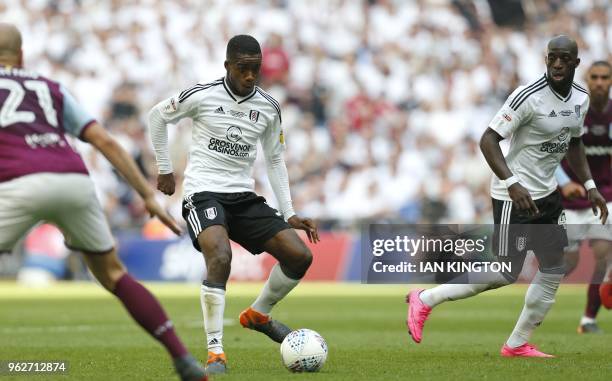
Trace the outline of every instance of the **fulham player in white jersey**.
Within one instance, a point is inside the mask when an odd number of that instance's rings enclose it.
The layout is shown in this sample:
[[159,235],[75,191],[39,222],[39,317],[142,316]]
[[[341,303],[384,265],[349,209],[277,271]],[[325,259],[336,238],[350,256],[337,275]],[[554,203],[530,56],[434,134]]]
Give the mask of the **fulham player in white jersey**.
[[[522,86],[515,90],[495,116],[480,140],[481,149],[494,174],[491,189],[496,229],[493,238],[493,250],[501,260],[508,260],[512,266],[512,273],[469,274],[469,284],[445,284],[426,290],[414,290],[406,297],[409,304],[407,323],[410,334],[417,343],[421,341],[424,324],[433,308],[442,302],[470,297],[484,291],[500,287],[514,282],[520,273],[527,250],[533,250],[539,262],[539,269],[526,293],[524,308],[511,335],[501,348],[501,355],[507,357],[554,357],[540,351],[528,342],[532,332],[540,324],[555,301],[554,297],[565,272],[564,268],[563,249],[568,242],[564,226],[564,213],[554,174],[562,158],[566,156],[571,167],[588,192],[588,198],[593,208],[599,209],[600,222],[605,223],[608,213],[605,200],[595,186],[588,167],[581,137],[585,115],[589,107],[589,97],[585,90],[573,82],[575,70],[579,63],[577,43],[566,36],[558,36],[549,41],[545,60],[547,71],[544,76],[527,86]],[[509,153],[503,157],[499,142],[510,137]]]
[[[175,192],[175,182],[167,144],[167,124],[189,116],[193,121],[192,144],[185,174],[183,212],[193,244],[204,256],[208,273],[201,287],[201,300],[208,347],[207,369],[209,373],[225,373],[227,362],[222,343],[226,285],[230,272],[231,256],[230,239],[238,243],[255,255],[266,250],[280,262],[274,266],[261,293],[252,305],[240,314],[240,322],[243,327],[261,331],[279,344],[291,330],[283,324],[270,318],[271,309],[298,284],[312,262],[312,254],[293,229],[305,230],[310,241],[315,243],[319,240],[317,229],[312,220],[298,217],[293,210],[286,167],[283,157],[284,141],[281,110],[278,102],[256,85],[262,60],[261,48],[257,40],[248,35],[237,35],[230,39],[227,46],[224,77],[206,84],[197,84],[156,105],[149,114],[149,127],[159,169],[158,189],[169,196]],[[264,198],[255,194],[252,167],[256,157],[258,140],[261,142],[266,161],[269,179],[278,202],[280,211],[270,208]]]

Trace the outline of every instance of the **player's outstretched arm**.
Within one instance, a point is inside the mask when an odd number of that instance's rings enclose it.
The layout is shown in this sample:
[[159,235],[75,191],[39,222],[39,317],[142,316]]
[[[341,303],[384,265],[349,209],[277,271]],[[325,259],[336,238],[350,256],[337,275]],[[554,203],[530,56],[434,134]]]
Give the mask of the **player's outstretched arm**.
[[[503,180],[507,180],[513,177],[513,174],[509,168],[501,150],[499,143],[504,138],[491,128],[488,128],[483,134],[480,141],[480,148],[488,164],[497,177]],[[523,210],[535,215],[539,213],[538,209],[527,190],[518,181],[511,184],[508,188],[508,194],[519,210]]]
[[149,185],[147,181],[138,168],[132,157],[114,140],[99,123],[94,123],[83,132],[82,138],[91,144],[102,153],[144,200],[146,208],[152,216],[156,216],[169,228],[177,235],[181,235],[181,229],[177,223],[156,201],[154,195],[154,191]]
[[593,213],[597,214],[597,210],[599,210],[599,215],[602,225],[606,223],[608,215],[608,211],[605,199],[603,197],[596,188],[596,185],[592,178],[586,157],[584,146],[581,137],[574,137],[570,139],[568,151],[566,155],[569,165],[579,179],[583,184],[588,193],[588,198],[591,202]]

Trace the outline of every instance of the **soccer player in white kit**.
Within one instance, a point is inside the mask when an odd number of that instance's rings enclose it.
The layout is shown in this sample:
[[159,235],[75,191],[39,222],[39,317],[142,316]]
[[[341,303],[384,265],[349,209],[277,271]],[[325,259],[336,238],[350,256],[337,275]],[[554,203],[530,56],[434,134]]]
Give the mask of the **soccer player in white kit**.
[[[491,184],[491,190],[496,228],[493,238],[493,250],[500,258],[511,260],[512,273],[468,274],[469,284],[445,284],[426,290],[414,290],[406,297],[409,304],[407,323],[410,334],[415,342],[421,342],[424,324],[433,308],[442,302],[467,298],[484,291],[500,287],[515,282],[522,267],[527,250],[533,250],[539,262],[539,269],[526,293],[524,308],[511,335],[500,350],[503,357],[555,357],[540,351],[528,341],[534,329],[539,326],[554,303],[555,295],[564,273],[563,247],[568,243],[564,227],[564,213],[554,173],[565,153],[573,170],[588,191],[588,198],[594,208],[599,208],[601,223],[605,223],[608,213],[605,200],[595,186],[588,167],[581,138],[584,118],[589,106],[589,98],[586,91],[573,82],[575,70],[580,61],[576,42],[566,36],[558,36],[549,41],[545,59],[547,71],[544,76],[527,86],[522,86],[515,90],[495,116],[482,136],[480,145],[485,158],[495,174]],[[506,138],[511,138],[509,152],[505,158],[498,143]],[[524,229],[528,225],[547,225],[546,229]],[[515,244],[517,237],[525,244]]]
[[[285,147],[280,106],[276,100],[256,85],[262,60],[260,44],[250,35],[238,35],[230,39],[227,46],[224,77],[206,84],[197,84],[157,104],[149,114],[149,127],[159,170],[158,189],[169,196],[175,192],[175,182],[167,144],[167,124],[189,116],[193,121],[192,143],[184,179],[183,215],[194,247],[203,253],[208,273],[201,286],[201,301],[208,348],[207,372],[212,373],[224,373],[228,366],[222,343],[226,285],[230,272],[231,257],[230,238],[256,255],[266,250],[280,262],[274,266],[261,293],[252,305],[240,314],[240,322],[243,327],[259,331],[280,343],[291,330],[283,324],[270,318],[271,309],[298,284],[312,262],[312,254],[293,229],[305,230],[310,242],[318,242],[317,227],[311,219],[298,217],[293,209],[283,152]],[[258,140],[262,144],[270,181],[279,205],[279,211],[268,206],[264,198],[255,194],[252,167],[256,157]]]
[[100,284],[119,299],[136,322],[165,347],[173,359],[176,370],[183,381],[201,381],[207,379],[204,369],[188,352],[176,334],[171,322],[158,302],[146,289],[129,275],[118,257],[114,241],[84,162],[67,141],[67,133],[91,144],[105,156],[143,198],[146,209],[152,216],[156,216],[175,233],[180,234],[180,228],[156,201],[154,191],[139,171],[133,159],[76,101],[62,85],[33,72],[22,69],[23,61],[20,32],[12,24],[0,23],[0,252],[10,252],[18,240],[39,222],[45,221],[57,226],[64,236],[67,246],[83,253],[86,264]]

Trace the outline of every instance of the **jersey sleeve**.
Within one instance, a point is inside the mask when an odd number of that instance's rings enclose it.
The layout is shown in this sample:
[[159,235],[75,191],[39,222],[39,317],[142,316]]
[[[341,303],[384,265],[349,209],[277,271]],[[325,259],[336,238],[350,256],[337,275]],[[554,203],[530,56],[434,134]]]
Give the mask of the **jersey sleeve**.
[[157,104],[154,108],[158,111],[161,118],[166,122],[173,122],[186,117],[193,117],[196,113],[199,98],[201,93],[196,94],[199,84],[193,87],[182,91],[168,98]]
[[286,149],[285,143],[285,139],[281,123],[280,115],[275,112],[273,119],[270,121],[261,138],[262,148],[266,157],[270,157],[280,155]]
[[159,174],[168,174],[173,172],[173,168],[169,152],[168,141],[167,124],[174,122],[186,117],[195,117],[197,114],[197,107],[201,92],[196,94],[201,88],[199,84],[162,101],[152,108],[148,115],[148,122],[149,132],[155,155]]
[[63,97],[63,127],[66,132],[76,137],[81,138],[83,131],[96,120],[76,101],[76,99],[63,86],[59,86]]
[[295,214],[293,207],[289,186],[289,180],[286,165],[284,161],[283,154],[285,147],[284,135],[282,130],[280,113],[275,113],[272,121],[270,121],[263,135],[261,140],[266,162],[268,177],[273,190],[278,202],[280,211],[286,221]]
[[489,124],[489,127],[495,131],[504,138],[508,138],[511,135],[522,125],[526,124],[530,119],[532,115],[532,108],[528,99],[523,99],[524,97],[523,87],[519,87],[511,94]]
[[572,128],[570,133],[572,137],[581,137],[585,132],[584,122],[585,122],[586,115],[590,105],[590,100],[588,96],[585,96],[585,101],[578,107],[574,110],[580,119],[579,118],[578,128]]

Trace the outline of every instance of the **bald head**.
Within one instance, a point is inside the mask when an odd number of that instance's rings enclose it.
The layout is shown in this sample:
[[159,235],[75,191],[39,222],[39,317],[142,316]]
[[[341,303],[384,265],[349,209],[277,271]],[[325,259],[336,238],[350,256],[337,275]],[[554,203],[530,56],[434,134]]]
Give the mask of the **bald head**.
[[571,89],[576,69],[580,62],[578,55],[578,49],[576,41],[565,35],[560,35],[553,38],[548,42],[545,60],[547,71],[547,80],[551,87],[558,93],[564,96],[568,95]]
[[547,47],[548,53],[552,50],[560,50],[569,51],[574,57],[578,57],[578,49],[576,41],[565,35],[560,35],[551,39],[548,43]]
[[22,41],[21,34],[15,25],[7,23],[0,23],[0,64],[17,66],[21,66],[22,48]]

